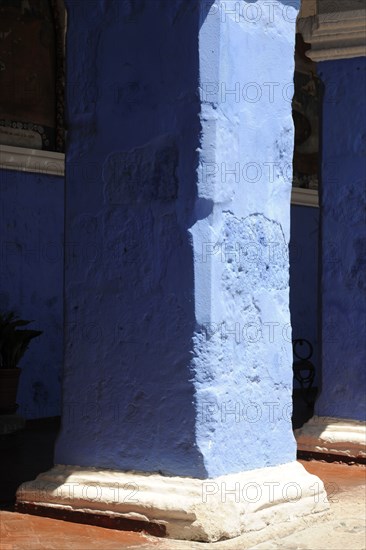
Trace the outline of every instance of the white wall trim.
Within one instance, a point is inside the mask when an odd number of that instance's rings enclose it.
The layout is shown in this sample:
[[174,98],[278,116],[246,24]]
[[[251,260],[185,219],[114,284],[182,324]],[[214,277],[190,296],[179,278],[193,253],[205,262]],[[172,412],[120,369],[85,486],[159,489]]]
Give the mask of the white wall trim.
[[306,55],[315,62],[366,56],[366,9],[361,9],[318,14],[312,17],[300,18],[298,21],[298,30],[303,36],[305,41],[311,44],[311,48]]
[[306,189],[294,187],[292,188],[291,203],[293,205],[298,205],[312,207],[319,207],[319,198],[317,190]]
[[0,145],[0,168],[5,169],[45,174],[59,176],[63,177],[65,173],[65,155],[62,153],[9,146],[4,145]]
[[315,476],[308,473],[300,463],[292,462],[286,464],[227,475],[212,479],[203,480],[186,477],[169,477],[151,473],[127,472],[87,467],[59,465],[40,475],[33,481],[23,483],[17,491],[17,506],[25,506],[29,513],[36,513],[37,505],[59,511],[84,512],[86,521],[89,513],[159,524],[166,527],[166,536],[170,538],[208,542],[237,537],[245,533],[246,540],[252,535],[252,543],[259,543],[267,527],[273,525],[279,526],[284,525],[295,529],[304,522],[304,517],[315,518],[328,510],[329,505],[323,483]]

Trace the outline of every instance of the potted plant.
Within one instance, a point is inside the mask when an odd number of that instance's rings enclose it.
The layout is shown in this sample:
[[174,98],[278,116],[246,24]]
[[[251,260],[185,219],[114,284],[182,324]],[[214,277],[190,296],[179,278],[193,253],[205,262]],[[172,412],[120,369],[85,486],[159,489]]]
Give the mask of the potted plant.
[[11,414],[15,412],[17,407],[16,398],[19,378],[21,370],[18,368],[18,364],[27,349],[29,344],[32,339],[42,334],[42,331],[19,328],[29,325],[32,321],[21,320],[12,312],[0,314],[0,414]]

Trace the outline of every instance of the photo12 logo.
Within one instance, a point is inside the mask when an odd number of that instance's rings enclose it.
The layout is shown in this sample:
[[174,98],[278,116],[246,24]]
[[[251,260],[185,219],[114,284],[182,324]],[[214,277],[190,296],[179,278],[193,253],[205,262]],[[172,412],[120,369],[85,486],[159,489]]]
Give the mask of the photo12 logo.
[[285,182],[292,183],[293,175],[293,167],[292,162],[262,161],[263,162],[251,161],[246,162],[223,162],[219,163],[209,162],[205,162],[201,163],[201,181],[206,184],[212,181],[219,182],[223,184],[232,183],[241,184],[239,183],[255,184],[261,181],[268,183]]
[[285,3],[280,2],[273,0],[266,0],[253,3],[248,1],[239,0],[216,0],[213,3],[208,0],[206,0],[206,9],[210,17],[219,17],[221,22],[225,24],[228,20],[241,24],[247,23],[251,24],[255,24],[262,21],[268,24],[273,24],[278,20],[284,21],[288,23],[295,23],[299,12],[300,0],[289,0]]
[[[282,484],[278,481],[265,481],[261,483],[250,481],[246,483],[234,482],[231,483],[224,481],[220,483],[210,480],[202,483],[202,503],[208,503],[214,500],[218,500],[223,503],[231,502],[253,504],[260,502],[260,501],[272,503],[278,502],[295,503],[299,501],[303,496],[304,489],[296,481],[292,481]],[[323,496],[324,502],[339,502],[334,496],[340,487],[335,483],[328,483],[325,487],[328,494],[327,498]],[[309,492],[315,503],[320,502],[321,487],[319,483],[315,482],[306,492],[307,497]]]
[[202,82],[200,88],[201,101],[205,103],[211,103],[211,102],[223,104],[228,102],[235,103],[257,103],[260,101],[265,101],[272,104],[280,100],[292,103],[294,92],[294,82],[283,83],[277,82],[238,82],[228,83],[229,82]]

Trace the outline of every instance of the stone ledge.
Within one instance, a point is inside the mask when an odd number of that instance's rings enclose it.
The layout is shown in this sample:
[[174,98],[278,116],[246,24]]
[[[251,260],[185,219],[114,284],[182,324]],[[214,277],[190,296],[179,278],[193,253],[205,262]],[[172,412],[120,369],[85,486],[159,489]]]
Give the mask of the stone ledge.
[[176,477],[165,477],[160,475],[59,465],[40,475],[33,481],[22,484],[17,493],[17,506],[23,509],[34,510],[38,507],[49,507],[53,510],[81,512],[87,515],[105,515],[112,518],[143,522],[162,526],[168,538],[202,541],[216,541],[236,537],[246,533],[259,531],[263,536],[263,529],[275,523],[293,522],[314,514],[318,516],[330,508],[322,481],[315,476],[308,473],[300,463],[293,462],[288,464],[222,476],[218,478],[205,480]]
[[291,197],[291,204],[296,205],[306,206],[313,207],[319,207],[319,196],[317,190],[297,188],[298,187],[293,187]]
[[64,177],[65,173],[65,156],[63,153],[9,146],[0,145],[0,168],[3,169],[52,175]]
[[298,450],[314,453],[330,454],[358,458],[366,458],[366,422],[347,419],[314,416],[301,428],[295,430],[295,435],[297,442]]
[[330,13],[323,13],[315,15],[311,17],[300,18],[298,22],[298,30],[303,36],[305,41],[311,44],[311,49],[305,54],[315,62],[366,56],[366,28],[365,23],[366,9],[359,9],[347,11],[337,11]]

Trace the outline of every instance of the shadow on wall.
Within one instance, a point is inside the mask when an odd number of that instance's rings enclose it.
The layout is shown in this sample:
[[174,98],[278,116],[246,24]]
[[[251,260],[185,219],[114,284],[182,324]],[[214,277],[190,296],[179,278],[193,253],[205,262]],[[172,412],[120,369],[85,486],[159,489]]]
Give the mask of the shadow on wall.
[[0,305],[1,311],[13,310],[23,318],[33,320],[32,327],[43,331],[42,337],[31,342],[29,349],[18,366],[22,369],[17,399],[19,407],[18,413],[27,418],[36,418],[60,415],[60,372],[62,364],[63,344],[63,224],[64,182],[63,178],[38,174],[0,170],[0,201],[2,210],[0,218],[0,236],[2,251],[0,293]]
[[314,350],[313,356],[311,360],[315,366],[315,376],[314,385],[318,386],[321,380],[320,371],[321,367],[320,362],[318,334],[318,319],[319,315],[318,294],[318,251],[319,229],[319,209],[315,208],[292,205],[291,211],[290,271],[290,306],[292,330],[292,339],[304,338],[310,341]]

